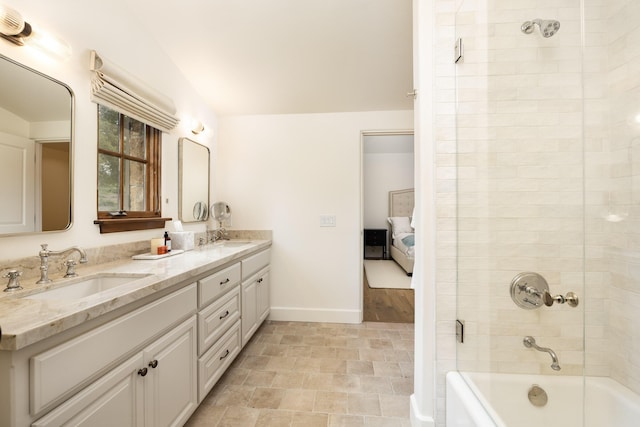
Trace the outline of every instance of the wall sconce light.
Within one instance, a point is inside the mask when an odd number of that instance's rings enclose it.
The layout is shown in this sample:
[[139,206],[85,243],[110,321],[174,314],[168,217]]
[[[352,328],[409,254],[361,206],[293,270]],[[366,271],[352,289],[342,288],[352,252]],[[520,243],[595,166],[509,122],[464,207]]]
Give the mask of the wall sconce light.
[[71,55],[71,48],[66,42],[41,30],[34,30],[31,24],[25,21],[19,12],[7,6],[0,4],[0,37],[22,47],[26,45],[36,48],[49,55],[62,59],[68,59]]
[[204,127],[203,123],[198,120],[194,120],[192,121],[191,132],[195,135],[197,135],[201,133],[205,130],[205,125]]

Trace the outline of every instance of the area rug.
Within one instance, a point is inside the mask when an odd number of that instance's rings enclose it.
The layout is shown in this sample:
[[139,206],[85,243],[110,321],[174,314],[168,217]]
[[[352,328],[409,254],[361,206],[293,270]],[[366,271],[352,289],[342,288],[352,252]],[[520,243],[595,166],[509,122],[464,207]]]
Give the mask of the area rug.
[[411,289],[411,277],[407,276],[405,271],[393,260],[364,260],[364,267],[369,287],[374,288],[408,289]]

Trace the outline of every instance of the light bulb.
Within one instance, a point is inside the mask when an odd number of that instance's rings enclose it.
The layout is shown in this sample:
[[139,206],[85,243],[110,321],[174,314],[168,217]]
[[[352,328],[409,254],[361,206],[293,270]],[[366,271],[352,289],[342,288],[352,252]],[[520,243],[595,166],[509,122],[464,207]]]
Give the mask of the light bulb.
[[25,22],[21,15],[15,10],[9,7],[0,4],[0,33],[9,36],[14,36],[20,34],[24,30],[25,26]]

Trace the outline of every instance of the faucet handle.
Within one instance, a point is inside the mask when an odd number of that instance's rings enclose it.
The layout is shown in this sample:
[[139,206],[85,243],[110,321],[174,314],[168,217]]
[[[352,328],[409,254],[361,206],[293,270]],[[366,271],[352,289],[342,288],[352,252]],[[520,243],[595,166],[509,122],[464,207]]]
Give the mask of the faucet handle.
[[15,269],[10,269],[2,278],[8,278],[9,282],[3,292],[10,292],[22,289],[22,288],[19,282],[19,278],[23,273]]
[[75,270],[75,266],[77,265],[76,261],[72,259],[67,259],[64,263],[67,268],[66,275],[65,273],[64,278],[76,277],[78,275]]

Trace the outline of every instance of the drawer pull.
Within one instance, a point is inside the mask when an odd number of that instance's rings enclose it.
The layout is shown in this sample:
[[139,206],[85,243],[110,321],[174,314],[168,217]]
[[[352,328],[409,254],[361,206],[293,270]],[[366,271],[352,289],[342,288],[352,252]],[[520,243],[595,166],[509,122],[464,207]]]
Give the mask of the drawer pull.
[[222,285],[226,284],[230,282],[230,279],[228,278],[226,278],[226,280],[220,282],[220,285]]
[[220,320],[225,318],[230,314],[228,310],[225,313],[219,317]]
[[230,353],[228,349],[227,349],[224,355],[219,358],[219,360],[222,360],[226,358],[229,354]]
[[137,374],[143,377],[146,376],[148,371],[146,367],[145,368],[139,369],[137,373],[139,373]]
[[154,359],[154,360],[150,361],[148,366],[152,368],[156,368],[158,365],[158,361]]

